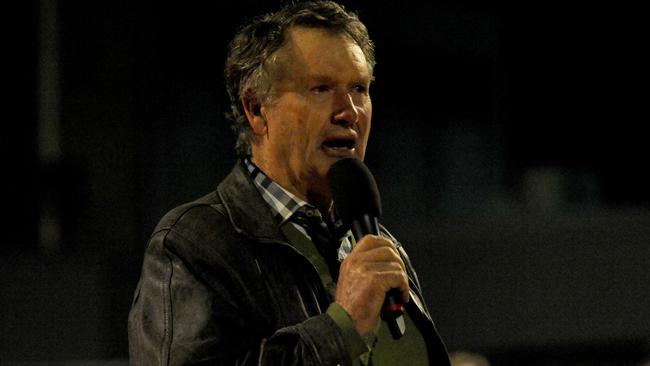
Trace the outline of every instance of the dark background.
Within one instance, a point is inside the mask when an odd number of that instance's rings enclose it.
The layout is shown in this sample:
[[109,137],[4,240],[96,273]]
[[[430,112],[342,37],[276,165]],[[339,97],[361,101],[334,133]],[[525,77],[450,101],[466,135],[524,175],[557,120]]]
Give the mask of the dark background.
[[[384,221],[407,247],[420,276],[431,312],[450,351],[465,350],[486,354],[494,365],[637,365],[650,351],[650,200],[647,171],[648,76],[643,11],[620,4],[574,4],[542,2],[443,0],[434,2],[378,1],[345,2],[367,25],[377,47],[376,83],[372,87],[374,107],[373,130],[366,162],[373,171],[383,194]],[[147,239],[158,219],[171,208],[212,190],[234,163],[233,136],[223,116],[227,105],[221,72],[227,44],[238,25],[251,16],[277,8],[278,1],[98,2],[74,1],[25,1],[6,10],[4,53],[7,93],[2,136],[3,238],[0,249],[0,364],[105,360],[125,361],[128,356],[126,319]]]

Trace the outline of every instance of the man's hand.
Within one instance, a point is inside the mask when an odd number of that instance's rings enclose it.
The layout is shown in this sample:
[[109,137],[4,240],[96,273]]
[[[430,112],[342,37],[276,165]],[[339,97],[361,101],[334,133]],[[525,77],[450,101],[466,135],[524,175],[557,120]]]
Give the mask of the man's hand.
[[354,249],[341,264],[335,302],[345,309],[352,319],[360,335],[364,336],[373,331],[379,319],[386,292],[392,288],[398,288],[402,293],[404,303],[408,301],[409,292],[407,275],[405,271],[405,266],[393,243],[385,238],[373,235],[365,235],[357,244]]

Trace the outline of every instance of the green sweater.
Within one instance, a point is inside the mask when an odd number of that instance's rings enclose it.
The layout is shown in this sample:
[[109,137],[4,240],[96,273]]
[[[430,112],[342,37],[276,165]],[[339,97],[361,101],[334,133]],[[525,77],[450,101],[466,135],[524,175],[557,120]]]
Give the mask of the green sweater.
[[[352,361],[355,366],[378,366],[401,365],[407,362],[411,366],[429,365],[426,346],[422,335],[413,323],[408,313],[404,314],[406,329],[404,336],[398,340],[393,339],[387,327],[383,322],[379,322],[372,335],[364,338],[357,332],[352,320],[345,310],[339,305],[332,302],[327,310],[327,314],[332,318],[341,329]],[[324,260],[311,240],[290,223],[286,223],[281,229],[292,245],[310,261],[318,271],[324,286],[330,293],[332,299],[334,299],[336,285]]]

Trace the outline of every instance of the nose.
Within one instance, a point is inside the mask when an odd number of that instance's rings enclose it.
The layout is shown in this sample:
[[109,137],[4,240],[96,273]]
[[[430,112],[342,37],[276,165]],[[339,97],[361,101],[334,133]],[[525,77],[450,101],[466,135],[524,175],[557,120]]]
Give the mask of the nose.
[[341,125],[348,127],[357,123],[359,116],[359,112],[349,91],[345,91],[336,93],[335,110],[333,117],[333,123]]

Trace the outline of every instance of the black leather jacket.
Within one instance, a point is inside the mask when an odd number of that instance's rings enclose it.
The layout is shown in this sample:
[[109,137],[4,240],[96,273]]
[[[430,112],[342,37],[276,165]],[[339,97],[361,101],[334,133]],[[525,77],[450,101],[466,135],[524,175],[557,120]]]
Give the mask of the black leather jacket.
[[[195,201],[176,208],[164,216],[153,233],[145,253],[141,277],[135,292],[129,319],[129,347],[131,364],[140,365],[351,365],[340,328],[325,311],[332,300],[313,265],[283,237],[270,209],[260,196],[240,161],[215,191]],[[416,275],[402,250],[411,281],[412,297],[414,292],[418,299],[407,304],[407,310],[425,338],[432,365],[449,365],[446,351],[423,304]]]

